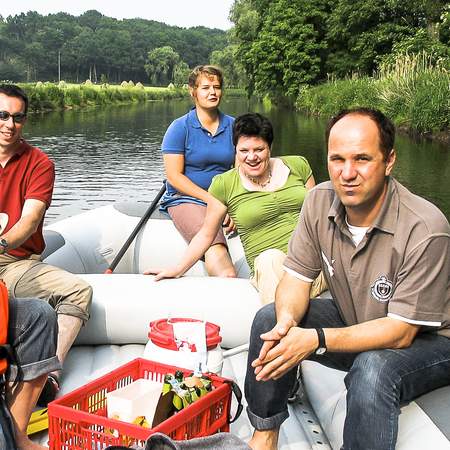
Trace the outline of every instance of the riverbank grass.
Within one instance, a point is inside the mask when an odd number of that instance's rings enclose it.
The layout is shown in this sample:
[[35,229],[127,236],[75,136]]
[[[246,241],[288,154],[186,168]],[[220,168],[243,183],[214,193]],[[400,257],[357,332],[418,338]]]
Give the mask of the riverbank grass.
[[395,62],[381,67],[374,77],[355,77],[343,80],[333,80],[318,86],[305,88],[300,94],[296,102],[296,107],[308,113],[330,117],[342,109],[356,106],[378,108],[386,114],[400,127],[423,134],[450,133],[450,71],[442,64],[432,62],[424,53],[418,55],[405,55],[397,58]]
[[66,83],[62,81],[58,83],[47,82],[27,83],[20,84],[27,94],[29,98],[31,111],[62,110],[60,109],[80,108],[88,106],[135,103],[156,100],[160,100],[182,98],[186,98],[187,90],[183,88],[167,87],[146,87],[139,83],[135,85],[131,82],[124,82],[120,85],[111,85],[107,84],[95,85],[91,83],[75,84]]

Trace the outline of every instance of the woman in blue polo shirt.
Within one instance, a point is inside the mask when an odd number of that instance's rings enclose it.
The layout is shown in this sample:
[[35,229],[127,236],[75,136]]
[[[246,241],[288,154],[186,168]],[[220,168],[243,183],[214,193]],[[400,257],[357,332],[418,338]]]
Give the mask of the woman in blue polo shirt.
[[[222,97],[223,77],[221,70],[215,66],[203,65],[195,68],[191,73],[188,81],[190,94],[196,104],[187,114],[173,121],[166,131],[162,144],[162,149],[167,181],[167,190],[161,204],[161,210],[167,211],[183,238],[189,243],[203,224],[206,213],[206,205],[211,195],[208,190],[213,177],[230,169],[234,165],[235,154],[232,138],[232,130],[233,118],[220,112],[218,108]],[[222,228],[205,254],[205,263],[208,274],[212,276],[235,277],[236,274],[227,249],[226,241]],[[226,231],[231,230],[233,225],[227,217]]]

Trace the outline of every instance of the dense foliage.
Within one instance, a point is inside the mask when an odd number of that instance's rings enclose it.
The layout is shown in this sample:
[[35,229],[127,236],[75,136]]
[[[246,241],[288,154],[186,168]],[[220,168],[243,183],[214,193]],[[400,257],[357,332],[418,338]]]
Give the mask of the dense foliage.
[[420,54],[399,56],[394,62],[384,63],[373,77],[364,76],[347,79],[336,80],[303,89],[296,102],[298,108],[309,113],[330,117],[342,109],[359,106],[374,107],[384,111],[398,126],[424,134],[431,133],[435,136],[450,129],[450,72],[434,61],[424,53]]
[[[142,19],[129,19],[119,20],[107,17],[93,9],[77,17],[65,13],[51,14],[43,16],[35,12],[0,18],[0,78],[16,81],[59,80],[81,82],[87,80],[115,83],[125,80],[147,83],[151,80],[158,85],[169,84],[177,73],[179,77],[186,73],[186,68],[209,62],[210,54],[216,50],[222,50],[226,45],[226,33],[222,30],[197,27],[186,29]],[[156,66],[153,73],[154,55],[159,52],[166,56],[170,53],[168,60]]]
[[435,62],[443,60],[449,69],[450,47],[450,7],[446,0],[361,0],[356,3],[352,0],[317,0],[313,2],[306,0],[235,0],[230,16],[234,26],[232,36],[236,58],[245,71],[248,92],[278,100],[285,98],[296,99],[303,87],[316,84],[328,79],[344,78],[356,74],[360,76],[371,75],[386,61],[394,62],[397,57],[405,54],[426,51]]

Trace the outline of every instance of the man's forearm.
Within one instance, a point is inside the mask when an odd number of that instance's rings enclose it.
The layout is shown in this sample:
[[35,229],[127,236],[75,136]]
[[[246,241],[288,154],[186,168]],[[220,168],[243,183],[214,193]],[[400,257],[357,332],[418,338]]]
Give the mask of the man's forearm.
[[327,348],[328,351],[337,352],[361,352],[371,350],[390,348],[404,348],[410,346],[420,327],[388,317],[384,317],[348,327],[338,328],[325,328],[324,330]]
[[13,249],[18,247],[31,237],[32,234],[36,232],[44,216],[47,204],[42,201],[34,199],[27,199],[23,206],[21,218],[11,228],[8,232],[4,233],[1,237],[7,241],[8,245],[8,249]]
[[309,296],[311,283],[308,283],[295,277],[288,273],[285,273],[282,278],[277,288],[275,298],[275,303],[277,318],[278,321],[286,319],[294,320],[297,325],[300,322],[308,309],[310,299]]
[[18,247],[26,241],[32,234],[36,232],[40,222],[32,219],[28,217],[22,217],[8,232],[1,236],[1,237],[7,241],[8,245],[8,249],[14,249]]

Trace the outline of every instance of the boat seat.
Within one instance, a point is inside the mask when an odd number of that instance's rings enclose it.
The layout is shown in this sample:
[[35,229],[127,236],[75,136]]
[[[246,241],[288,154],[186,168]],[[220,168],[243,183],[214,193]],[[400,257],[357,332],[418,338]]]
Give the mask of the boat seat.
[[213,322],[221,327],[222,347],[233,348],[247,343],[253,317],[261,306],[258,292],[247,279],[210,277],[185,277],[154,282],[152,276],[133,274],[82,274],[78,276],[93,286],[93,299],[90,319],[77,338],[76,343],[86,345],[102,345],[145,344],[148,339],[149,323],[154,320],[169,317],[189,317]]
[[[401,408],[397,443],[396,450],[421,450],[426,448],[444,450],[450,450],[450,385],[423,395],[412,402]],[[312,361],[303,361],[302,366],[302,375],[304,388],[311,405],[320,422],[323,429],[333,449],[341,449],[343,430],[346,411],[346,388],[344,382],[345,372],[333,369]]]

